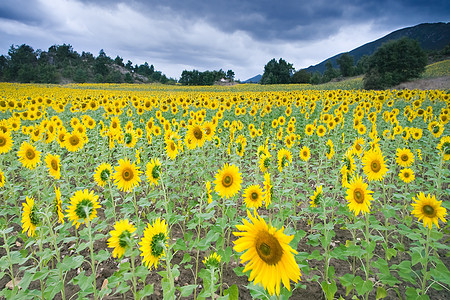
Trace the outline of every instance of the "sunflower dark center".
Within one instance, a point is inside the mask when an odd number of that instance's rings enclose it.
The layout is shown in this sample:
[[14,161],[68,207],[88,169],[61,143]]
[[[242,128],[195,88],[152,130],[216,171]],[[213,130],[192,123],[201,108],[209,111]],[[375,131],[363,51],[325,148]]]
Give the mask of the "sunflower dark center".
[[0,147],[3,147],[6,143],[6,139],[2,137],[0,137]]
[[434,126],[433,129],[433,133],[437,134],[439,132],[440,128],[439,126]]
[[202,130],[201,132],[200,128],[196,127],[197,128],[194,128],[193,133],[194,137],[198,140],[201,140],[203,135]]
[[79,202],[75,210],[75,214],[79,217],[77,218],[83,219],[87,218],[87,216],[86,212],[87,210],[90,216],[93,210],[93,204],[91,200],[89,199],[83,199],[83,200]]
[[158,179],[160,175],[160,166],[157,165],[156,164],[152,170],[152,176],[154,179]]
[[364,193],[360,188],[356,188],[358,189],[355,189],[353,193],[354,199],[357,203],[362,204],[364,201]]
[[170,148],[173,152],[174,151],[176,150],[176,147],[173,141],[172,143],[171,141]]
[[109,178],[110,174],[110,170],[106,169],[105,169],[101,171],[100,176],[100,177],[102,181],[107,181]]
[[269,265],[276,265],[282,258],[283,254],[283,250],[278,240],[274,236],[270,234],[266,231],[262,231],[257,234],[256,240],[256,250],[258,255],[263,261]]
[[128,245],[128,241],[130,240],[131,234],[128,230],[124,230],[119,236],[119,246],[123,248],[127,247]]
[[375,160],[371,162],[371,170],[376,173],[380,171],[381,167],[381,165],[379,161],[377,160]]
[[34,151],[31,149],[27,149],[26,153],[25,154],[27,158],[27,159],[31,160],[35,158],[35,151]]
[[51,166],[53,170],[57,171],[58,169],[58,164],[56,160],[54,158],[51,162]]
[[222,182],[223,186],[227,187],[227,188],[231,186],[233,182],[233,177],[228,174],[223,177]]
[[251,195],[251,199],[254,201],[258,200],[259,196],[260,195],[256,192],[252,192]]
[[164,248],[162,244],[163,243],[164,243],[165,238],[165,234],[162,232],[159,233],[153,236],[151,243],[151,253],[153,257],[155,257],[159,258],[164,252]]
[[409,158],[407,154],[403,154],[402,156],[401,154],[401,160],[404,162],[408,161]]
[[206,135],[212,134],[211,133],[212,131],[210,127],[207,127],[205,131]]
[[122,176],[123,180],[128,181],[132,180],[134,176],[134,171],[129,168],[124,168],[124,170],[122,172]]
[[358,152],[359,151],[361,150],[361,146],[358,142],[355,146],[355,148]]
[[79,140],[78,136],[74,135],[72,135],[69,139],[70,144],[73,146],[75,146],[79,144]]
[[432,206],[428,205],[424,205],[422,209],[424,214],[428,217],[434,217],[435,215],[435,210]]
[[409,172],[404,172],[403,176],[406,178],[409,178],[410,176]]

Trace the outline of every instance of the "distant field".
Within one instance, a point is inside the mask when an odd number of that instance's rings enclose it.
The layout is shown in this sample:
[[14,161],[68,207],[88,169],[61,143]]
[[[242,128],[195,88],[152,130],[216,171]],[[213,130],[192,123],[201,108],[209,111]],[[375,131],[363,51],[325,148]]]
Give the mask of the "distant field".
[[426,68],[426,70],[422,77],[425,78],[437,77],[446,76],[450,76],[450,60],[445,60],[443,61],[438,62],[428,65]]

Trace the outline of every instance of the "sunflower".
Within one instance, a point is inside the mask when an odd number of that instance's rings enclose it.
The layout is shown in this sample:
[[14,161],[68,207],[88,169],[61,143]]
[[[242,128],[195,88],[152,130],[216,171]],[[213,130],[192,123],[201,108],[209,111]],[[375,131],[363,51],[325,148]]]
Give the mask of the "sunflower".
[[178,147],[174,140],[171,139],[167,139],[165,140],[166,146],[165,148],[167,156],[172,160],[174,160],[178,154],[179,152]]
[[203,146],[206,140],[206,135],[202,126],[198,124],[188,125],[186,136],[186,139],[191,141],[193,148],[199,147]]
[[21,221],[23,228],[22,234],[23,233],[27,231],[27,235],[30,236],[35,236],[35,232],[36,228],[39,223],[40,219],[38,215],[38,210],[34,202],[34,198],[33,197],[29,198],[27,195],[26,199],[26,203],[22,203],[23,207],[23,212]]
[[165,253],[164,248],[168,247],[167,241],[168,239],[168,232],[167,225],[164,220],[160,221],[159,217],[151,225],[148,223],[144,231],[144,235],[139,244],[140,246],[141,255],[143,258],[143,264],[151,270],[152,266],[156,269],[159,260]]
[[256,209],[262,206],[263,197],[263,193],[259,185],[250,185],[244,192],[244,201],[246,205],[247,208],[254,208]]
[[320,126],[317,126],[316,132],[319,137],[323,137],[326,133],[326,127],[322,125],[318,125]]
[[211,269],[217,269],[220,267],[221,257],[222,256],[218,255],[215,251],[208,256],[204,258],[203,262],[206,268]]
[[138,137],[137,136],[136,132],[132,129],[127,129],[125,132],[123,140],[124,144],[125,147],[130,148],[134,148],[137,142]]
[[127,192],[131,191],[135,186],[138,186],[141,181],[140,176],[141,172],[138,166],[136,166],[134,162],[132,164],[127,158],[118,160],[119,166],[114,166],[115,172],[113,176],[114,182],[121,191]]
[[126,220],[121,220],[117,222],[114,226],[114,230],[111,230],[110,233],[111,237],[108,240],[108,247],[114,248],[112,254],[113,258],[120,258],[124,255],[127,248],[132,246],[131,238],[135,235],[133,234],[136,230],[136,227],[131,223],[129,223],[128,219],[124,219]]
[[445,161],[448,160],[450,160],[450,136],[446,136],[442,137],[439,144],[437,145],[437,149],[439,150],[443,153],[443,157]]
[[93,219],[97,216],[97,208],[101,208],[98,201],[98,195],[95,195],[93,191],[90,192],[86,189],[76,191],[70,199],[70,205],[66,211],[67,215],[65,216],[70,220],[68,221],[73,221],[72,225],[76,225],[77,230],[81,224],[86,223],[89,217],[89,221]]
[[270,166],[271,162],[271,157],[272,157],[270,153],[265,153],[261,155],[259,161],[259,165],[261,172],[266,172]]
[[238,167],[234,165],[230,165],[225,163],[222,169],[219,169],[215,177],[215,182],[214,180],[215,187],[215,191],[222,197],[228,198],[233,196],[238,193],[241,188],[242,178]]
[[5,185],[6,179],[4,175],[4,174],[0,168],[0,187],[3,187]]
[[308,161],[310,158],[310,151],[309,147],[305,146],[303,146],[299,153],[300,158],[304,161]]
[[34,146],[25,141],[25,142],[22,143],[18,152],[19,160],[23,165],[23,166],[28,168],[30,169],[34,169],[40,161],[40,153],[42,152],[37,151]]
[[445,223],[447,222],[445,218],[446,214],[446,209],[441,206],[442,201],[437,201],[434,195],[428,194],[427,196],[422,192],[416,195],[418,199],[412,198],[416,203],[412,203],[413,209],[412,214],[417,217],[419,221],[423,219],[423,226],[431,229],[434,223],[438,229],[439,228],[438,219]]
[[54,203],[55,207],[55,211],[58,217],[58,222],[64,224],[64,215],[62,211],[62,207],[61,194],[59,187],[57,189],[55,186],[55,201]]
[[283,168],[289,165],[289,163],[292,163],[292,155],[290,151],[286,149],[283,148],[282,150],[281,148],[277,155],[278,165],[278,169],[281,173],[283,169]]
[[359,155],[357,156],[361,156],[365,142],[364,139],[360,138],[358,138],[354,141],[353,146],[353,150]]
[[367,176],[369,181],[375,180],[378,181],[382,179],[389,170],[386,166],[382,153],[376,149],[374,150],[370,150],[364,153],[362,158],[363,170]]
[[264,180],[263,184],[264,188],[264,200],[266,209],[269,205],[270,205],[272,197],[273,191],[273,187],[271,182],[270,173],[266,172],[264,175]]
[[10,133],[9,132],[5,133],[4,132],[0,130],[0,154],[6,153],[10,151],[13,145],[13,141]]
[[317,207],[317,205],[319,205],[321,201],[323,196],[322,185],[321,185],[317,187],[314,193],[315,194],[310,197],[311,201],[310,202],[311,207]]
[[326,152],[326,156],[330,161],[331,159],[334,155],[335,154],[334,149],[334,145],[330,138],[326,144],[326,148],[327,148]]
[[49,173],[51,177],[52,175],[55,179],[59,180],[61,176],[60,169],[60,156],[58,155],[53,155],[49,153],[49,154],[46,155],[45,160],[48,170],[49,168]]
[[79,132],[74,130],[70,133],[66,133],[64,137],[64,144],[67,150],[71,152],[75,152],[81,149],[84,145],[84,141],[83,137]]
[[354,157],[353,158],[354,154],[352,147],[345,152],[343,159],[344,166],[342,170],[341,168],[341,174],[343,169],[348,174],[352,175],[354,171],[355,173],[356,167]]
[[410,149],[405,148],[401,149],[397,148],[396,153],[396,160],[397,164],[401,166],[406,167],[410,166],[414,161],[414,156]]
[[148,164],[147,162],[146,170],[146,174],[147,180],[150,184],[151,185],[156,184],[154,185],[158,185],[158,181],[160,177],[161,171],[161,164],[158,158],[155,160],[156,159],[151,159],[151,160]]
[[208,181],[206,183],[206,194],[208,203],[209,205],[212,201],[211,188],[211,183],[212,182]]
[[112,171],[112,167],[110,164],[106,163],[101,163],[96,169],[94,173],[94,179],[98,186],[103,187],[108,183],[111,177]]
[[356,217],[360,212],[365,213],[369,213],[371,204],[370,201],[373,199],[372,196],[373,191],[367,190],[368,184],[364,183],[362,177],[358,176],[350,181],[348,186],[346,199],[349,201],[348,206],[350,211],[354,211]]
[[254,217],[247,209],[247,214],[251,222],[244,219],[243,223],[235,226],[241,232],[233,232],[234,235],[239,237],[234,243],[235,245],[233,249],[237,252],[241,252],[245,251],[240,257],[242,263],[248,262],[243,271],[244,272],[251,270],[249,281],[253,281],[255,285],[261,285],[272,295],[279,295],[281,283],[290,291],[290,281],[299,282],[301,274],[299,267],[295,260],[294,255],[298,253],[288,244],[293,240],[294,236],[287,236],[284,232],[284,227],[278,230],[265,222],[256,212]]
[[402,170],[401,170],[399,174],[400,179],[404,182],[407,183],[412,182],[415,178],[414,172],[410,168],[406,168]]

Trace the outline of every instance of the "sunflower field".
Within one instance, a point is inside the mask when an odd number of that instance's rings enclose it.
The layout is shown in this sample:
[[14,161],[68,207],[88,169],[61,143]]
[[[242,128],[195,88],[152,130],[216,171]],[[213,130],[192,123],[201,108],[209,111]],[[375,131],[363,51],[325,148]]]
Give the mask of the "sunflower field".
[[201,87],[90,84],[62,86],[0,83],[0,298],[11,299],[386,299],[443,299],[450,294],[449,226],[447,222],[450,194],[450,94],[440,90],[401,90],[369,91],[350,89],[315,90],[308,85]]

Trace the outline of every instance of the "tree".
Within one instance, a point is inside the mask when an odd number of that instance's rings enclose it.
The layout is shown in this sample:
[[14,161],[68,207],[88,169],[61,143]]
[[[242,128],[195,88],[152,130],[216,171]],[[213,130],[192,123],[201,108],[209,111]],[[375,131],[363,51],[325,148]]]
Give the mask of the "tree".
[[235,74],[232,70],[228,70],[226,74],[226,78],[227,78],[231,81],[235,80],[234,79]]
[[339,72],[334,68],[331,62],[332,61],[327,61],[326,65],[326,69],[322,77],[322,81],[324,82],[328,82],[335,78],[339,76]]
[[287,63],[284,59],[280,58],[278,62],[273,58],[266,64],[264,68],[264,72],[260,81],[261,84],[286,84],[290,82],[290,78],[294,70],[293,65],[289,63]]
[[291,82],[294,83],[310,83],[312,75],[306,69],[302,69],[296,72],[295,72],[291,78]]
[[347,77],[352,76],[354,73],[354,61],[353,56],[349,55],[349,53],[345,53],[338,57],[336,61],[339,66],[340,70],[342,76]]
[[427,63],[427,58],[426,54],[420,46],[418,41],[410,39],[405,37],[398,40],[388,42],[379,47],[369,59],[368,70],[364,78],[364,89],[380,89],[387,88],[417,77],[425,71],[425,67]]

